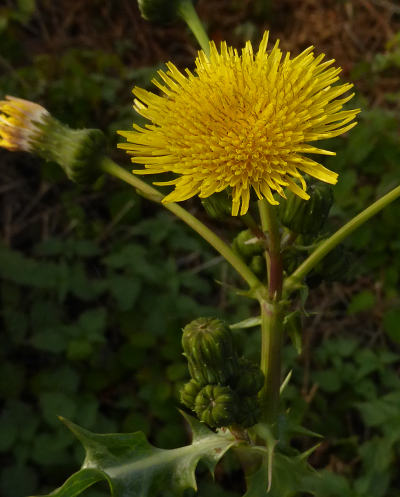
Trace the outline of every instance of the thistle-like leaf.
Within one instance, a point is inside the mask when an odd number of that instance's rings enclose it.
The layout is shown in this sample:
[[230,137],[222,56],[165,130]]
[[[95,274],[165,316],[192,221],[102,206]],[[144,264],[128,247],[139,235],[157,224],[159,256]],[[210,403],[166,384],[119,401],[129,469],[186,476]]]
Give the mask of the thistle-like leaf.
[[74,474],[60,487],[46,497],[75,497],[81,493],[90,486],[99,481],[107,481],[112,497],[155,497],[167,489],[175,495],[180,496],[186,488],[197,489],[195,474],[196,466],[201,459],[213,473],[216,464],[229,449],[237,443],[230,433],[220,431],[215,433],[193,418],[184,414],[192,429],[193,439],[191,444],[177,449],[167,450],[154,447],[147,440],[142,432],[126,434],[94,434],[65,419],[61,419],[79,440],[85,449],[86,455],[82,468]]
[[[246,477],[247,491],[243,497],[294,497],[305,492],[314,496],[313,487],[314,480],[319,478],[319,474],[309,466],[302,455],[293,457],[289,457],[279,453],[274,453],[273,458],[269,460],[267,449],[259,469],[252,474]],[[261,454],[263,449],[258,448]]]

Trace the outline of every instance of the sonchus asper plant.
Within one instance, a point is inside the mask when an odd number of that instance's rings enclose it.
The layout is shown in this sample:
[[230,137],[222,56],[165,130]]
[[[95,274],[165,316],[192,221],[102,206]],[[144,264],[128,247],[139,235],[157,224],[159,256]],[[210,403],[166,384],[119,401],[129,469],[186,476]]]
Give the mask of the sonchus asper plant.
[[[261,315],[230,325],[216,318],[197,318],[183,328],[182,343],[191,378],[181,389],[183,413],[193,432],[192,444],[169,451],[153,447],[142,433],[101,435],[88,432],[69,421],[63,420],[84,446],[86,455],[82,468],[50,495],[54,497],[74,497],[98,481],[107,482],[114,497],[152,496],[162,494],[167,487],[174,495],[181,495],[188,486],[196,489],[195,469],[200,459],[211,471],[229,449],[237,453],[245,474],[247,486],[246,497],[287,497],[314,493],[313,479],[317,473],[310,471],[306,459],[311,449],[302,455],[290,445],[290,435],[305,432],[280,407],[280,393],[290,379],[289,374],[282,383],[281,352],[286,330],[299,346],[304,297],[300,302],[296,294],[305,287],[305,278],[348,235],[400,195],[400,185],[387,193],[326,239],[321,239],[321,232],[332,202],[331,186],[337,182],[337,174],[310,157],[334,153],[317,147],[314,142],[350,132],[359,110],[346,107],[352,97],[351,84],[339,82],[340,69],[321,54],[315,55],[311,46],[296,56],[281,51],[278,41],[269,48],[267,31],[256,50],[249,41],[241,51],[226,44],[209,43],[204,29],[190,1],[141,0],[139,4],[144,17],[159,22],[182,18],[191,28],[201,47],[192,70],[181,71],[170,61],[153,81],[156,93],[134,87],[134,109],[148,121],[144,127],[134,124],[132,130],[119,132],[127,140],[118,147],[126,150],[136,165],[132,174],[106,157],[102,133],[96,130],[71,130],[57,121],[39,104],[10,97],[0,102],[0,145],[12,151],[25,151],[59,163],[72,180],[89,183],[105,173],[125,181],[147,198],[162,205],[202,236],[237,272],[249,287],[239,292],[259,302]],[[214,221],[230,215],[237,216],[243,227],[231,246],[178,203],[193,197],[200,197]],[[260,361],[257,365],[239,351],[231,331],[261,325]],[[173,179],[160,183],[174,188],[165,196],[137,176],[172,173]],[[315,249],[305,255],[295,243],[304,236],[318,236]]]

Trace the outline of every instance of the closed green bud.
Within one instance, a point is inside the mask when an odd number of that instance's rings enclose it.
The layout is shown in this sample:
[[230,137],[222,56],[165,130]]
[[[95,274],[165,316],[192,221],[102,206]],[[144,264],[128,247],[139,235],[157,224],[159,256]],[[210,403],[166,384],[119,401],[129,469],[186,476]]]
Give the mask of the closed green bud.
[[211,195],[211,196],[201,200],[202,205],[207,213],[211,218],[219,220],[223,220],[231,216],[232,203],[227,194],[225,190],[222,192]]
[[224,384],[236,373],[238,365],[237,355],[234,345],[232,332],[228,326],[221,320],[214,318],[198,318],[184,327],[182,339],[182,345],[186,356],[188,360],[189,371],[192,377],[202,385],[209,384]]
[[261,255],[265,249],[263,242],[250,230],[246,229],[238,234],[233,241],[232,246],[233,250],[245,259],[249,259],[256,255]]
[[182,388],[180,392],[180,399],[183,404],[190,409],[194,411],[195,400],[202,387],[197,381],[192,379],[185,384]]
[[151,22],[162,24],[167,24],[175,20],[179,17],[179,7],[183,0],[138,0],[139,9],[143,18]]
[[250,269],[254,272],[254,274],[260,278],[264,277],[266,273],[266,265],[265,258],[261,255],[256,255],[252,257],[252,258],[249,265]]
[[287,198],[281,200],[278,210],[282,224],[294,232],[300,234],[317,234],[321,229],[327,218],[333,202],[333,190],[331,186],[325,183],[311,180],[307,191],[310,196],[310,200],[304,200],[289,190],[286,192]]
[[239,403],[239,410],[237,419],[237,423],[244,428],[250,427],[254,425],[258,422],[261,415],[261,409],[259,401],[257,396],[249,396],[245,397],[241,397]]
[[264,384],[264,375],[260,368],[256,364],[244,357],[239,358],[239,367],[236,381],[233,387],[235,391],[241,396],[249,396],[256,395],[260,391]]
[[199,419],[203,422],[214,428],[232,425],[237,416],[238,399],[235,393],[227,386],[213,385],[207,385],[198,394],[195,401],[195,411]]

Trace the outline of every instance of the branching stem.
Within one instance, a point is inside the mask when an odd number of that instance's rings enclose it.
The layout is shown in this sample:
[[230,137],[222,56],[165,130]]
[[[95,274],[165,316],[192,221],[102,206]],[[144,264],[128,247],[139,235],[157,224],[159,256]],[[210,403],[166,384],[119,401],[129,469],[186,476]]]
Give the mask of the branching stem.
[[262,284],[241,258],[237,256],[229,246],[218,236],[199,220],[179,205],[175,203],[168,203],[162,204],[163,195],[156,189],[146,183],[136,176],[127,171],[108,158],[102,158],[100,166],[103,171],[124,181],[138,190],[140,194],[153,201],[161,204],[168,210],[173,213],[201,236],[223,256],[242,277],[248,284],[251,289],[262,288]]
[[393,201],[400,197],[400,186],[398,186],[372,204],[352,219],[326,240],[318,246],[302,264],[293,272],[291,276],[286,279],[284,287],[285,297],[293,291],[300,287],[306,275],[332,250],[355,230]]

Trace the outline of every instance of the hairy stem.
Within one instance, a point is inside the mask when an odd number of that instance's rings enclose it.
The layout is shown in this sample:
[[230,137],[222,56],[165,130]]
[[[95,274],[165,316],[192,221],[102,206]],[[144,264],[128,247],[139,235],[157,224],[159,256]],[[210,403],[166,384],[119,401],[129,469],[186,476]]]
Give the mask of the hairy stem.
[[319,262],[324,257],[332,250],[355,230],[393,201],[400,197],[400,186],[398,186],[376,201],[352,219],[330,237],[318,246],[302,264],[293,272],[291,276],[286,279],[284,287],[285,295],[289,295],[293,291],[300,287],[304,278]]
[[124,181],[135,188],[148,199],[161,204],[183,221],[201,236],[223,256],[242,277],[248,284],[251,289],[262,288],[262,284],[241,258],[237,256],[227,244],[205,225],[179,205],[175,203],[168,203],[162,204],[163,195],[157,190],[106,157],[101,160],[100,166],[103,171]]

